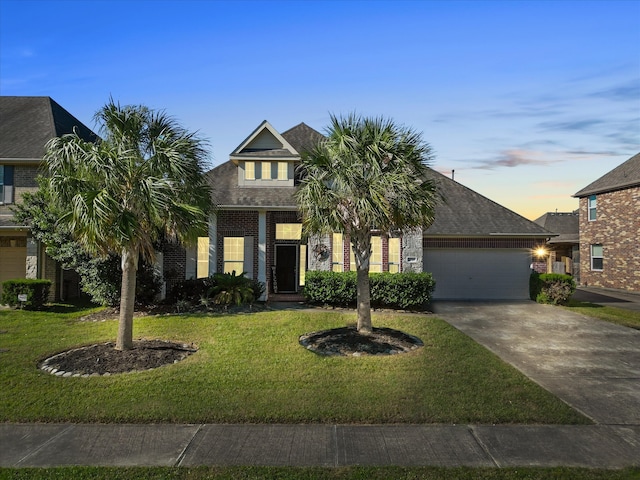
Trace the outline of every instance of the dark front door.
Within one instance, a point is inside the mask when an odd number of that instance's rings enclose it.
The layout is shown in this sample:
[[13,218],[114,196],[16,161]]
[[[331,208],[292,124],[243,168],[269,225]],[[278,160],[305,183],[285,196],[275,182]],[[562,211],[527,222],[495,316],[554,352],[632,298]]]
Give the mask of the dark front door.
[[275,270],[276,274],[277,292],[280,293],[291,293],[297,291],[297,245],[276,245],[276,266]]

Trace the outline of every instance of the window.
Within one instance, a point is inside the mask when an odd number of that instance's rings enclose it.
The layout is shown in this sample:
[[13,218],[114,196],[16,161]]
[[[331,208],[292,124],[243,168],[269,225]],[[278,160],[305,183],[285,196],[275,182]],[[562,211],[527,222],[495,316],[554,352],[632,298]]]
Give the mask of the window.
[[288,178],[288,163],[286,162],[278,162],[278,166],[277,177],[278,180],[287,180]]
[[234,270],[238,276],[244,271],[244,237],[225,237],[223,247],[223,269],[224,273],[232,273]]
[[248,180],[254,180],[256,179],[255,168],[255,162],[250,161],[246,161],[248,162],[245,162],[245,179]]
[[340,233],[333,233],[332,242],[332,271],[337,272],[342,272],[344,269],[344,250],[343,235]]
[[380,236],[371,236],[371,248],[370,265],[369,272],[382,272],[382,241]]
[[209,237],[198,237],[197,246],[197,261],[196,278],[204,278],[209,276]]
[[307,249],[307,245],[301,244],[300,247],[300,251],[299,266],[300,264],[299,273],[299,285],[304,287],[305,283],[306,271]]
[[596,195],[593,195],[588,198],[588,221],[592,221],[596,220],[597,208],[597,202]]
[[13,166],[5,165],[0,165],[0,204],[6,204],[13,203]]
[[302,231],[302,224],[298,223],[292,223],[288,224],[282,223],[280,224],[276,224],[276,240],[300,240]]
[[595,244],[591,246],[591,270],[598,271],[603,271],[603,246],[601,245]]
[[401,249],[400,238],[389,238],[388,242],[389,272],[392,273],[400,273],[401,257]]
[[267,180],[271,179],[272,171],[271,162],[266,161],[260,163],[261,171],[259,177],[260,179]]

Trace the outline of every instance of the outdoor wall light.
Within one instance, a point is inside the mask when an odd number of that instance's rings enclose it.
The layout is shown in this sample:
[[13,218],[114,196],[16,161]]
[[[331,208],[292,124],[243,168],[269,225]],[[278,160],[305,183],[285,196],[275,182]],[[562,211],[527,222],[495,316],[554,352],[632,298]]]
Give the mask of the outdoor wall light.
[[540,259],[546,257],[548,253],[547,249],[543,246],[542,246],[534,248],[534,252],[535,256]]

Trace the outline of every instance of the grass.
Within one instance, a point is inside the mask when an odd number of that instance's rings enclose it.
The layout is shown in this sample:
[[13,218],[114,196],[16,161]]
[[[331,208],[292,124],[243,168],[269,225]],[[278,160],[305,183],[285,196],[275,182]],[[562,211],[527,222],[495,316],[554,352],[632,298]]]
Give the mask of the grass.
[[216,316],[194,315],[141,317],[134,321],[134,338],[156,338],[195,343],[200,350],[182,362],[149,371],[94,378],[59,378],[36,369],[38,362],[52,354],[82,345],[115,340],[118,321],[86,322],[77,320],[85,311],[57,312],[0,311],[0,422],[207,423],[443,423],[586,424],[590,421],[443,321],[429,315],[375,314],[374,324],[403,330],[421,338],[426,346],[412,353],[383,357],[319,357],[298,345],[299,334],[354,323],[355,313],[280,311]]
[[640,312],[614,307],[595,304],[586,302],[582,302],[571,299],[566,307],[564,307],[574,312],[632,328],[640,330]]
[[502,480],[519,479],[542,480],[575,479],[588,480],[611,480],[636,479],[640,478],[640,468],[629,468],[621,470],[611,470],[561,467],[555,468],[507,468],[501,469],[491,468],[395,467],[302,468],[288,467],[203,467],[191,468],[177,467],[173,468],[149,467],[116,468],[106,467],[63,467],[61,468],[26,469],[0,469],[0,479],[15,480],[29,479],[36,480],[48,480],[72,478],[78,480],[126,480],[133,479],[156,480],[190,480],[219,479],[236,480],[257,479],[362,480],[385,480],[389,479],[406,480],[451,480]]

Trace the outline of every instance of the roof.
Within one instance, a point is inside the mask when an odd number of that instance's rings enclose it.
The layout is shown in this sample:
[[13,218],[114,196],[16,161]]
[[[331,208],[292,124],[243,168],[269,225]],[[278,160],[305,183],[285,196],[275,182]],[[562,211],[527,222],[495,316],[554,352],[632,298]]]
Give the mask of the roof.
[[263,188],[257,187],[243,187],[238,185],[238,176],[236,164],[230,160],[213,169],[207,173],[213,192],[212,196],[215,204],[221,207],[252,207],[261,208],[272,207],[288,209],[296,209],[297,205],[293,197],[296,187],[286,187]]
[[591,195],[640,186],[640,152],[620,165],[604,175],[573,195],[579,198]]
[[436,205],[434,223],[424,231],[424,236],[459,236],[482,237],[496,235],[549,237],[554,235],[548,230],[453,180],[431,169],[440,197]]
[[94,141],[99,137],[76,118],[49,97],[0,96],[0,159],[25,160],[40,160],[44,156],[46,143],[52,138],[73,132],[75,128],[82,139],[89,141]]
[[256,159],[267,158],[299,159],[299,152],[265,119],[230,155],[231,160],[235,160],[240,157],[245,159],[252,158]]
[[559,235],[548,242],[550,243],[579,243],[579,214],[577,210],[573,212],[548,212],[537,219],[534,222],[549,231]]
[[310,150],[323,139],[325,138],[322,134],[304,123],[301,123],[296,126],[282,133],[282,136],[300,153]]

